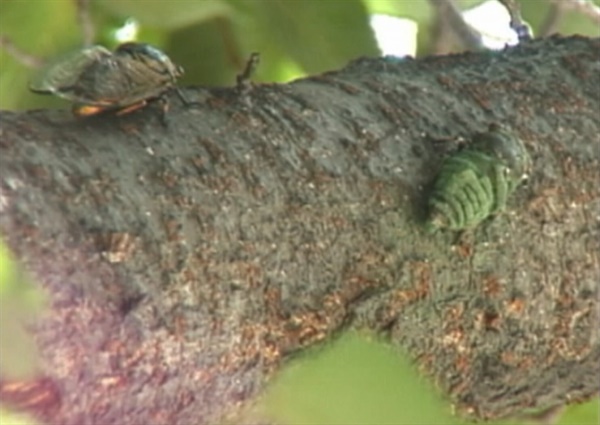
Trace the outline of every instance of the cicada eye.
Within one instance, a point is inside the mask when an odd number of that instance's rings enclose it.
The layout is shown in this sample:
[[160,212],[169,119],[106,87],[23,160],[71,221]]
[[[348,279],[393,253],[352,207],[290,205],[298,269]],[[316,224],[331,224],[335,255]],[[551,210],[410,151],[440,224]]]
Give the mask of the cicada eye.
[[533,33],[531,27],[525,23],[523,23],[523,24],[515,26],[513,29],[517,35],[519,41],[528,41],[532,40],[533,36]]

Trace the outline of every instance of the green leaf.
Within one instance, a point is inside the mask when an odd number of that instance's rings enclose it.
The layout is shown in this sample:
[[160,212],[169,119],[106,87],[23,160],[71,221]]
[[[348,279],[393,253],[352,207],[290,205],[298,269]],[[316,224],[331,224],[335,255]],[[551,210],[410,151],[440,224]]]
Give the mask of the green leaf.
[[[66,1],[39,0],[33,4],[27,1],[2,1],[0,8],[0,34],[9,37],[12,43],[18,48],[28,54],[37,56],[43,59],[48,59],[81,46],[81,34],[76,23],[74,2]],[[2,49],[0,49],[0,103],[0,109],[24,109],[34,106],[65,105],[50,96],[40,96],[29,92],[28,85],[36,70],[29,68],[20,63]]]
[[112,13],[124,17],[135,17],[141,24],[170,29],[176,29],[213,19],[219,17],[227,17],[232,11],[227,2],[223,0],[181,1],[132,0],[97,0],[97,3],[108,10]]
[[258,19],[254,4],[250,2],[231,0],[232,7],[237,9],[229,26],[224,26],[220,32],[223,36],[223,44],[228,46],[230,66],[234,66],[239,72],[243,67],[247,59],[252,52],[259,52],[261,59],[253,77],[253,81],[282,82],[302,77],[306,74],[299,64],[294,59],[281,43],[273,42],[273,35],[269,33],[270,27],[264,27],[263,23]]
[[235,76],[240,70],[245,59],[239,54],[239,64],[232,60],[232,55],[238,56],[236,45],[226,45],[229,41],[227,37],[220,37],[229,25],[228,20],[224,18],[201,23],[175,32],[169,38],[167,50],[171,59],[185,69],[185,74],[180,81],[181,85],[191,84],[214,85],[221,85],[230,86],[235,84]]
[[600,403],[598,398],[593,399],[593,400],[580,404],[568,406],[556,425],[570,425],[574,424],[581,425],[597,425],[600,421]]
[[33,375],[37,362],[37,352],[35,344],[31,336],[25,329],[25,325],[31,322],[42,309],[45,302],[43,295],[17,267],[5,245],[0,240],[0,374],[4,377],[10,379],[18,379],[27,378]]
[[257,30],[244,35],[253,39],[255,47],[250,48],[260,52],[264,46],[276,44],[281,51],[288,55],[308,73],[317,73],[341,67],[349,61],[358,57],[380,55],[369,21],[369,16],[362,2],[358,0],[313,1],[269,0],[271,1],[251,0],[242,3],[237,0],[236,4],[254,19]]
[[395,352],[388,346],[361,338],[353,333],[315,355],[300,360],[284,369],[267,391],[262,408],[276,423],[309,425],[314,424],[395,424],[445,424],[455,423],[448,412],[449,407],[437,397],[432,388],[414,369],[408,360]]
[[[600,36],[600,29],[594,21],[577,10],[568,10],[561,19],[557,32],[563,35],[570,35],[577,34],[598,37]],[[551,7],[551,2],[541,2],[538,0],[520,0],[522,18],[531,25],[536,37],[544,21],[546,20]]]
[[19,413],[0,407],[0,424],[13,425],[35,425],[39,424],[39,422],[27,414]]
[[431,6],[428,1],[418,0],[390,1],[388,0],[364,0],[367,6],[370,14],[384,14],[398,17],[411,19],[415,21],[419,24],[423,24],[427,25],[432,15],[431,10]]

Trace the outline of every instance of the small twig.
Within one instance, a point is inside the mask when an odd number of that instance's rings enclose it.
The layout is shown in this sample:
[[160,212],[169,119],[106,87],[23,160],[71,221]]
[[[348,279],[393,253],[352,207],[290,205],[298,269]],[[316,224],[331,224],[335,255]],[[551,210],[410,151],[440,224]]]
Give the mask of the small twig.
[[559,2],[552,2],[547,13],[545,18],[539,28],[539,36],[544,37],[548,36],[556,32],[565,13],[567,9],[562,5],[565,3]]
[[248,91],[251,86],[251,78],[255,72],[258,65],[260,61],[260,54],[256,52],[253,52],[247,61],[243,72],[236,77],[237,87],[240,91],[244,93]]
[[465,47],[470,50],[480,50],[483,46],[482,37],[480,33],[465,21],[462,14],[456,5],[453,0],[430,0],[430,3],[440,18],[446,20],[450,27],[460,40]]
[[[9,55],[19,63],[29,68],[41,68],[46,62],[46,60],[38,56],[29,53],[17,47],[10,37],[2,34],[0,37],[0,49],[4,50]],[[77,18],[83,34],[84,45],[88,46],[93,43],[95,36],[95,31],[94,26],[90,18],[89,0],[75,0],[75,3],[77,11]]]
[[5,35],[0,35],[0,49],[4,50],[7,54],[14,58],[19,63],[29,68],[39,68],[45,64],[45,60],[37,56],[28,53],[21,49],[17,47],[9,37]]
[[533,37],[529,25],[523,21],[520,12],[520,8],[518,4],[515,0],[497,0],[505,7],[509,13],[511,19],[510,26],[516,33],[520,42],[525,42],[530,41]]
[[78,23],[81,29],[83,38],[83,46],[91,46],[95,39],[95,28],[90,16],[90,4],[89,0],[76,0],[76,6]]
[[440,13],[435,13],[431,25],[430,35],[431,39],[431,53],[435,55],[443,55],[451,52],[452,48],[452,44],[456,39],[448,22]]
[[590,18],[594,23],[600,24],[600,7],[596,5],[590,0],[549,0],[553,3],[559,5],[564,9],[576,11]]

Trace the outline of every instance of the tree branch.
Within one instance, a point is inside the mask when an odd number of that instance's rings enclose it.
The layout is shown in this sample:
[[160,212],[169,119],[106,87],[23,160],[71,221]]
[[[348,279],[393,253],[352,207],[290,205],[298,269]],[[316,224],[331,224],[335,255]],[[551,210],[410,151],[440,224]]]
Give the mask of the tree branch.
[[[102,116],[77,121],[64,111],[1,112],[0,169],[0,231],[14,252],[52,296],[52,310],[35,329],[46,377],[56,383],[60,396],[44,418],[53,423],[214,423],[257,395],[289,354],[329,339],[346,328],[368,328],[387,335],[392,344],[404,348],[446,389],[460,410],[484,419],[513,414],[525,407],[542,407],[582,400],[597,393],[600,370],[600,340],[598,336],[599,168],[600,96],[599,39],[550,38],[498,52],[468,53],[420,60],[360,59],[341,70],[287,84],[254,86],[241,97],[236,89],[186,89],[186,95],[203,106],[185,109],[173,98],[168,129],[160,124],[158,108],[151,107],[124,117]],[[510,199],[508,211],[485,223],[453,245],[456,235],[445,231],[430,236],[422,230],[427,191],[445,155],[458,147],[453,138],[484,130],[490,122],[502,122],[524,139],[534,163],[530,181]]]

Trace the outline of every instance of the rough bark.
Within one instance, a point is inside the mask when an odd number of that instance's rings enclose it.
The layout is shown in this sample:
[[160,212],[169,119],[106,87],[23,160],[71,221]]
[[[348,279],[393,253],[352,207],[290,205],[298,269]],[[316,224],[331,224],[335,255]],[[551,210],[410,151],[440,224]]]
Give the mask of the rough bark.
[[[259,85],[242,95],[234,89],[186,89],[187,96],[203,102],[198,108],[183,108],[173,96],[167,129],[153,106],[124,117],[104,116],[77,121],[64,111],[1,112],[0,171],[0,231],[13,251],[51,295],[52,309],[34,331],[42,353],[46,379],[54,383],[52,407],[44,411],[48,422],[67,424],[96,423],[212,423],[256,396],[289,355],[352,328],[376,330],[410,353],[448,392],[461,410],[484,419],[512,414],[525,407],[543,407],[586,399],[597,392],[600,373],[599,302],[600,40],[577,38],[550,38],[500,52],[470,53],[418,60],[360,59],[341,70],[282,85]],[[428,236],[421,228],[428,188],[446,154],[456,148],[456,137],[480,132],[491,122],[502,122],[524,138],[534,163],[529,182],[510,199],[508,211],[486,222],[454,244],[457,235],[447,231]]]

